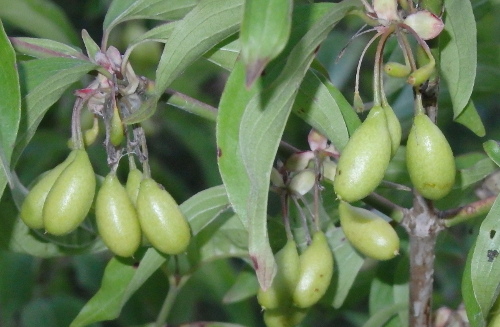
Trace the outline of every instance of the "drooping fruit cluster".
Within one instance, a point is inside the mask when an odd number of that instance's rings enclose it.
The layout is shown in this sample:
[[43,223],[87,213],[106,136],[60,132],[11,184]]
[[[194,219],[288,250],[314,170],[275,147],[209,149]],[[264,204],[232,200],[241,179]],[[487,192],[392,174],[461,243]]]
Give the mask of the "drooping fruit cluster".
[[289,239],[286,244],[275,256],[278,270],[271,286],[267,290],[259,289],[257,296],[258,301],[264,310],[264,321],[268,327],[279,327],[294,326],[302,321],[307,313],[307,309],[317,303],[323,296],[329,287],[333,273],[334,267],[333,255],[323,232],[317,231],[313,236],[311,244],[299,256],[294,239]]
[[[191,235],[190,227],[175,200],[151,178],[144,132],[138,124],[124,124],[124,119],[132,116],[148,99],[152,83],[144,78],[136,76],[129,63],[124,63],[120,54],[115,48],[111,47],[104,53],[99,51],[93,60],[107,70],[114,78],[110,79],[101,74],[86,88],[76,91],[77,99],[73,108],[72,125],[72,137],[69,143],[73,149],[66,160],[42,176],[28,194],[22,206],[20,216],[27,226],[34,229],[43,229],[48,233],[55,235],[65,235],[75,230],[84,220],[91,209],[96,191],[96,177],[85,148],[95,142],[99,133],[99,117],[103,120],[105,128],[105,146],[111,171],[104,179],[95,197],[95,220],[98,232],[103,241],[114,254],[124,257],[132,256],[137,250],[143,240],[143,236],[158,250],[170,256],[184,252],[188,246]],[[129,173],[126,186],[121,184],[116,174],[119,162],[126,152],[129,159]],[[84,105],[94,114],[93,127],[82,134],[80,118]],[[145,173],[137,169],[134,155],[138,158]],[[115,82],[120,78],[124,79],[119,83]]]
[[43,228],[49,233],[56,235],[63,235],[69,233],[78,227],[85,218],[90,209],[92,204],[96,186],[96,179],[88,156],[85,150],[81,149],[75,149],[69,155],[66,160],[45,174],[37,183],[28,194],[21,208],[20,217],[30,228],[38,229]]
[[[278,168],[271,171],[271,181],[273,189],[281,196],[282,204],[282,215],[288,240],[285,246],[274,255],[277,266],[277,272],[270,287],[266,290],[262,289],[258,290],[257,298],[264,311],[264,321],[268,327],[292,327],[300,323],[305,317],[309,309],[323,297],[329,286],[334,272],[334,262],[333,255],[324,232],[320,229],[319,218],[309,210],[303,210],[302,207],[308,207],[308,197],[313,196],[315,206],[319,200],[319,193],[323,187],[319,185],[322,180],[332,183],[335,176],[336,164],[331,158],[338,155],[336,149],[328,143],[328,139],[313,129],[308,135],[309,151],[293,153],[284,164],[278,163]],[[299,220],[304,233],[299,236],[300,243],[296,242],[292,231],[288,208],[291,198],[300,216]],[[296,244],[306,244],[302,248],[300,255]],[[313,232],[309,231],[312,224]]]

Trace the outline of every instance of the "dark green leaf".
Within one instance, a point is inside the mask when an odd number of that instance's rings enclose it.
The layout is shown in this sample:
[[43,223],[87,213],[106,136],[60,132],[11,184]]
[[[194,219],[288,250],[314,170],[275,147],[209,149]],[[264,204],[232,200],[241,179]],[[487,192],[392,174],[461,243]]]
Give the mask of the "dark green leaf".
[[166,45],[156,72],[156,81],[155,90],[157,94],[161,95],[177,76],[183,72],[189,65],[217,44],[232,34],[237,32],[238,26],[241,20],[242,0],[202,0],[176,27]]
[[285,47],[289,37],[291,28],[291,20],[293,5],[293,0],[277,0],[273,1],[263,0],[246,0],[240,34],[242,59],[246,66],[246,87],[250,86],[261,73],[269,62],[280,54]]
[[114,0],[108,10],[102,27],[107,35],[117,24],[130,20],[137,19],[175,20],[182,19],[197,3],[200,0]]
[[270,174],[275,155],[298,89],[314,57],[315,50],[327,36],[330,31],[347,12],[354,7],[355,1],[345,1],[334,5],[332,9],[319,19],[297,43],[293,48],[281,73],[269,88],[264,89],[261,93],[253,97],[248,103],[240,123],[240,141],[241,154],[250,182],[250,195],[247,201],[247,214],[249,233],[249,251],[261,286],[266,289],[272,280],[275,270],[274,260],[267,236],[267,208]]
[[51,1],[43,0],[0,0],[0,19],[7,21],[18,28],[23,30],[35,36],[54,40],[66,43],[78,44],[79,38],[65,14],[61,9]]
[[61,57],[70,57],[85,60],[86,58],[79,48],[55,41],[48,39],[21,37],[12,37],[11,42],[16,52],[33,57],[38,58]]
[[0,20],[0,88],[1,92],[0,101],[0,185],[0,198],[2,195],[8,180],[10,180],[10,165],[12,154],[12,149],[17,136],[21,114],[21,99],[18,74],[16,70],[16,60],[15,53],[11,45]]
[[475,81],[477,62],[477,54],[476,25],[471,4],[469,0],[444,0],[446,16],[445,21],[445,27],[440,39],[442,51],[441,50],[440,67],[441,73],[447,83],[453,106],[454,117],[457,118],[467,105],[469,101]]
[[12,157],[12,162],[16,162],[22,152],[35,132],[41,120],[51,105],[55,103],[61,96],[65,90],[91,70],[96,69],[96,65],[88,61],[68,58],[43,58],[20,63],[18,69],[22,83],[23,105],[24,112],[22,117],[21,126]]
[[500,288],[500,261],[498,257],[498,250],[500,247],[500,221],[498,218],[500,215],[500,201],[498,196],[490,211],[481,224],[478,236],[475,245],[471,261],[471,269],[470,276],[472,283],[472,290],[479,306],[482,319],[486,319],[491,308],[498,295]]
[[468,128],[477,135],[481,137],[485,136],[486,133],[485,128],[478,113],[472,100],[470,100],[466,106],[460,114],[456,117],[455,121],[463,125]]

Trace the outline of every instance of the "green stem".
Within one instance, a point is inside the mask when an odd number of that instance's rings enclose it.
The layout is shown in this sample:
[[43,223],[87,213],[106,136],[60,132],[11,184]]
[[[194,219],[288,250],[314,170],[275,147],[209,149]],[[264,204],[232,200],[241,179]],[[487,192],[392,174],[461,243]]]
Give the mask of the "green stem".
[[385,44],[388,38],[394,31],[395,27],[391,24],[382,35],[379,41],[376,52],[374,68],[373,85],[374,102],[374,106],[380,106],[382,97],[381,95],[384,91],[381,88],[381,83],[380,83],[383,61],[382,56]]
[[77,98],[75,101],[72,114],[72,141],[74,149],[84,149],[84,144],[83,137],[81,129],[81,112],[83,107],[84,101],[82,98]]
[[487,213],[491,208],[497,197],[496,195],[490,197],[470,203],[464,206],[457,208],[444,211],[438,213],[438,218],[447,218],[444,222],[446,227],[451,227],[466,221],[470,220]]
[[169,278],[169,289],[166,297],[163,303],[155,323],[155,327],[160,327],[165,326],[165,324],[171,309],[180,290],[185,283],[188,279],[187,275],[181,278],[178,282],[175,275],[170,275]]
[[174,90],[168,89],[165,93],[171,95],[167,101],[167,103],[173,106],[212,121],[216,121],[218,109],[214,107],[181,93]]

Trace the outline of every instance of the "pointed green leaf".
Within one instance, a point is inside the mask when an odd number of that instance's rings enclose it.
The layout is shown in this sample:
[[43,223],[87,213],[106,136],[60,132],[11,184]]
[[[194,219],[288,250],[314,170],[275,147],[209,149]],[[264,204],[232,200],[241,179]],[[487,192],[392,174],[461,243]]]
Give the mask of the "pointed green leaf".
[[489,140],[483,143],[483,147],[487,154],[490,158],[492,160],[499,166],[500,166],[500,143],[497,141],[493,140]]
[[291,28],[291,20],[293,5],[293,0],[277,0],[273,1],[263,0],[246,0],[240,34],[242,59],[246,66],[246,86],[250,86],[261,73],[269,62],[280,54],[285,47],[289,37]]
[[88,32],[84,29],[82,31],[82,39],[84,43],[88,58],[92,60],[94,60],[96,55],[100,50],[100,48],[98,44],[92,39]]
[[480,137],[484,137],[486,133],[485,128],[482,121],[472,100],[470,100],[466,106],[460,114],[455,119],[455,121],[463,125],[468,128],[478,136]]
[[96,69],[96,65],[88,61],[68,58],[43,58],[20,63],[18,68],[23,87],[23,114],[20,127],[21,126],[12,157],[12,162],[16,162],[22,152],[34,134],[41,120],[51,105],[55,103],[61,96],[65,90],[91,70]]
[[440,61],[440,72],[446,81],[452,102],[453,106],[454,118],[458,117],[468,103],[471,95],[475,80],[477,63],[477,56],[476,25],[470,0],[444,0],[446,16],[445,21],[445,27],[440,38],[440,45],[442,49]]
[[118,24],[127,20],[140,19],[173,20],[177,20],[183,17],[196,5],[199,0],[114,0],[111,4],[107,12],[103,25],[103,29],[107,34]]
[[10,23],[16,27],[25,31],[35,36],[54,40],[66,43],[78,44],[79,38],[70,22],[61,8],[57,6],[54,2],[46,0],[0,0],[0,18]]
[[498,250],[500,247],[500,221],[498,218],[500,215],[500,197],[497,197],[490,211],[481,224],[478,236],[475,245],[471,261],[471,272],[472,290],[475,296],[480,309],[480,313],[485,320],[491,308],[500,291],[500,261],[498,255]]
[[383,327],[390,319],[396,315],[401,311],[408,310],[408,303],[395,303],[397,304],[392,304],[379,310],[371,316],[369,320],[362,327]]
[[281,73],[273,83],[271,87],[267,88],[250,100],[241,119],[239,143],[242,157],[250,182],[250,195],[247,201],[247,215],[249,231],[249,251],[261,286],[267,289],[275,273],[275,265],[274,260],[267,236],[267,208],[270,174],[275,155],[298,89],[314,57],[315,50],[327,36],[336,23],[345,16],[348,11],[354,7],[355,1],[345,1],[334,5],[332,9],[319,19],[297,43],[293,48]]
[[313,70],[309,70],[301,84],[292,109],[295,113],[322,134],[328,137],[337,148],[341,151],[347,143],[349,136],[361,123],[359,118],[350,105],[338,89],[337,90],[329,80],[318,72]]
[[12,149],[17,136],[21,114],[21,107],[19,79],[16,69],[16,58],[14,50],[11,45],[0,20],[0,88],[1,92],[0,101],[0,170],[0,199],[2,195],[8,180],[10,180],[10,165],[12,153]]
[[236,33],[241,19],[241,13],[243,0],[201,0],[199,4],[177,25],[165,47],[159,64],[156,73],[156,80],[155,91],[158,95],[162,94],[178,75],[182,73],[189,65],[217,44],[232,34]]
[[17,53],[27,55],[36,58],[61,57],[66,57],[77,58],[85,61],[86,57],[79,48],[55,41],[48,39],[21,37],[12,37],[10,39],[13,46]]

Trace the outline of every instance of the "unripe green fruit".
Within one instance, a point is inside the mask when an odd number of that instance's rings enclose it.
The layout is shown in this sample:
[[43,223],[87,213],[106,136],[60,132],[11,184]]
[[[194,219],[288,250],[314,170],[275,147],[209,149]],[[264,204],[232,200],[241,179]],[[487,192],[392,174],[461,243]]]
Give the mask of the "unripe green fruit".
[[380,105],[372,108],[367,118],[354,133],[341,154],[337,167],[334,183],[334,188],[337,195],[341,200],[351,202],[359,200],[365,197],[375,189],[381,182],[391,158],[392,144],[387,121],[384,110]]
[[335,178],[337,168],[337,164],[329,159],[327,156],[322,162],[322,175],[324,179],[332,183],[334,183],[333,182]]
[[27,195],[22,205],[20,213],[20,217],[27,226],[34,229],[44,228],[43,217],[43,207],[48,194],[55,182],[62,172],[75,158],[76,152],[72,151],[64,161],[45,174],[34,186]]
[[172,255],[184,252],[189,244],[190,238],[190,228],[184,216],[175,201],[167,191],[160,188],[156,182],[150,178],[142,180],[137,200],[137,211],[142,231],[153,246],[158,250],[166,254]]
[[293,307],[288,307],[288,308],[269,310],[264,311],[264,321],[267,327],[291,327],[295,326],[301,322],[305,317],[307,313],[307,310]]
[[277,273],[273,280],[272,285],[266,290],[259,289],[257,296],[259,304],[265,309],[276,309],[280,307],[282,308],[291,304],[292,298],[292,293],[294,290],[299,278],[299,268],[300,264],[299,257],[295,242],[290,238],[281,250],[277,252],[275,258],[277,266]]
[[310,191],[313,187],[316,180],[316,176],[313,170],[303,170],[295,175],[291,180],[287,188],[294,194],[303,195]]
[[435,66],[434,62],[429,62],[429,63],[423,66],[411,73],[407,80],[408,83],[413,86],[417,86],[422,84],[431,77],[431,76],[435,71]]
[[126,257],[132,256],[140,245],[141,239],[141,230],[136,211],[126,190],[121,184],[117,177],[114,173],[110,173],[105,179],[97,195],[95,212],[98,231],[104,242],[112,252],[119,256]]
[[454,184],[456,169],[453,154],[450,145],[441,131],[425,114],[421,113],[416,115],[407,141],[406,156],[407,167],[412,183],[421,195],[430,200],[437,200],[442,198],[450,192]]
[[127,177],[126,188],[126,190],[131,200],[135,207],[136,204],[139,191],[141,182],[143,178],[143,174],[142,173],[139,169],[135,168],[131,170],[130,170]]
[[334,266],[333,255],[326,238],[323,232],[319,231],[313,235],[313,239],[310,245],[300,256],[300,267],[299,280],[293,294],[293,301],[296,306],[300,308],[307,308],[318,302],[325,293],[330,283],[333,273]]
[[124,139],[124,129],[123,125],[118,108],[117,106],[114,106],[112,120],[111,118],[110,139],[111,143],[115,146],[119,146],[122,142]]
[[346,202],[341,201],[339,205],[339,213],[341,226],[346,237],[354,248],[363,254],[371,258],[378,260],[388,260],[394,258],[399,252],[399,237],[391,225],[381,217],[365,209],[352,206]]
[[85,218],[92,204],[95,192],[96,184],[96,180],[93,169],[86,151],[82,149],[75,149],[75,159],[61,172],[48,194],[43,209],[43,218],[45,230],[49,233],[55,235],[64,235],[74,230]]
[[402,130],[401,125],[393,109],[388,105],[384,105],[383,108],[386,116],[389,133],[391,140],[391,159],[395,155],[399,146],[401,141]]
[[411,70],[411,67],[407,65],[404,65],[400,63],[396,62],[389,62],[384,65],[384,70],[388,76],[398,78],[402,78],[406,77],[410,74]]
[[99,131],[98,117],[94,117],[93,125],[92,128],[88,129],[84,132],[84,142],[85,146],[89,146],[93,144],[96,141]]

